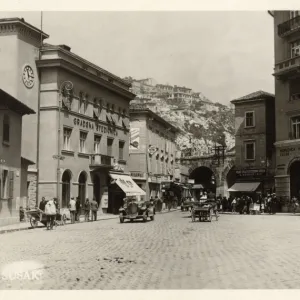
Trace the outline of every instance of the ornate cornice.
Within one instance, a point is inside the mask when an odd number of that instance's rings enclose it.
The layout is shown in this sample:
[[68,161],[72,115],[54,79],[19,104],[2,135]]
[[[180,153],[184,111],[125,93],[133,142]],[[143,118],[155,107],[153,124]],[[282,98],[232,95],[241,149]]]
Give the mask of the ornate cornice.
[[129,101],[133,100],[135,96],[135,95],[128,90],[126,90],[110,82],[98,77],[94,74],[93,74],[88,70],[86,70],[75,65],[61,58],[57,58],[53,59],[47,59],[37,60],[36,63],[38,68],[45,68],[56,67],[68,70],[69,71],[87,79],[87,80],[92,81],[106,88],[111,91],[120,95],[124,97]]

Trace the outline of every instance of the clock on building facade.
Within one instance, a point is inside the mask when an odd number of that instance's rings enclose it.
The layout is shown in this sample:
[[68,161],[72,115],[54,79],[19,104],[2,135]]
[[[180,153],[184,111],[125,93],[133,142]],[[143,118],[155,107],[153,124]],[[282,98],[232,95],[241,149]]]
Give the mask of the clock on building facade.
[[24,85],[28,88],[32,88],[34,84],[34,78],[35,80],[34,72],[30,65],[25,65],[22,72],[22,77]]

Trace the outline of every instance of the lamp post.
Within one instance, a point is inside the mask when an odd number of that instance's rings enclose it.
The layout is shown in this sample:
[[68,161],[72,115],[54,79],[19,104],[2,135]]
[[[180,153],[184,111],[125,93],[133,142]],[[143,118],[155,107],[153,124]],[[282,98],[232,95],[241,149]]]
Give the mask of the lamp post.
[[65,81],[60,85],[59,94],[58,117],[58,129],[57,150],[57,155],[54,155],[53,158],[58,160],[57,161],[57,199],[59,202],[60,196],[60,161],[64,159],[64,156],[61,155],[61,117],[62,101],[64,97],[65,99],[65,105],[68,110],[70,110],[71,98],[72,93],[73,89],[73,83],[69,81]]

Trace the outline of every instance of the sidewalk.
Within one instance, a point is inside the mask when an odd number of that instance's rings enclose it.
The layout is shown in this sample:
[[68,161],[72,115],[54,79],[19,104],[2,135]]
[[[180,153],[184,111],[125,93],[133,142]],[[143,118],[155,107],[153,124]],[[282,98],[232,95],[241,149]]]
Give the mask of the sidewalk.
[[[30,230],[35,229],[31,227],[29,220],[27,222],[23,222],[15,224],[4,226],[0,227],[0,235],[2,234],[19,231]],[[119,217],[119,215],[106,214],[101,214],[97,216],[97,221],[100,221],[114,219],[118,219]],[[84,222],[84,216],[81,216],[80,218],[80,222],[75,223],[75,224],[79,224],[81,222]],[[40,222],[36,228],[42,228],[46,227],[42,224]],[[156,214],[160,214],[169,213],[168,209],[163,211]],[[72,225],[69,220],[66,221],[68,222],[64,225]],[[178,211],[177,210],[177,209],[171,209],[170,212]]]

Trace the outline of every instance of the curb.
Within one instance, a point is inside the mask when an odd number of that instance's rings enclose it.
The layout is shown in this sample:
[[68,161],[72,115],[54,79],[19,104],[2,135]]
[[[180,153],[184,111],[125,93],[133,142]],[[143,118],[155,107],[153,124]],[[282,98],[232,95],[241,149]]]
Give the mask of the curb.
[[[3,230],[2,231],[0,227],[0,235],[8,233],[16,232],[20,231],[31,230],[36,229],[34,228],[30,226],[31,227],[18,228]],[[120,216],[117,215],[115,216],[103,219],[99,219],[95,222],[102,221],[116,219]],[[162,214],[174,212],[178,210],[179,209],[172,209],[174,210],[166,211],[162,211],[157,214]],[[69,223],[67,223],[63,226],[73,225],[73,224]],[[87,222],[80,222],[78,223],[73,223],[76,224],[85,223]],[[42,228],[45,226],[39,226],[36,228]]]

